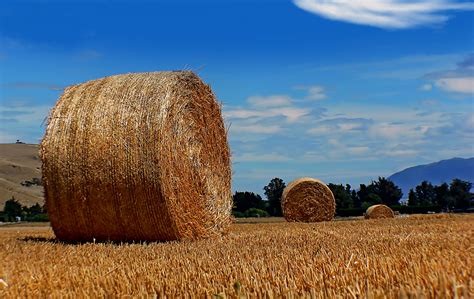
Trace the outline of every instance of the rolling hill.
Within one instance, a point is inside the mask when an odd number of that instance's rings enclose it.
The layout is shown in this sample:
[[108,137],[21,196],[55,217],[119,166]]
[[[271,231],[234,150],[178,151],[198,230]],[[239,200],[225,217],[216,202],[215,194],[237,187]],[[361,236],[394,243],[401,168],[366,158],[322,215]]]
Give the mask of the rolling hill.
[[434,163],[407,168],[388,177],[391,180],[401,188],[404,194],[403,198],[407,197],[410,188],[414,188],[424,180],[428,181],[436,185],[440,184],[444,182],[449,183],[455,178],[474,182],[474,158],[453,158],[451,159],[443,160]]
[[28,184],[27,181],[32,182],[36,178],[41,178],[41,162],[38,155],[39,146],[30,144],[0,144],[0,210],[2,210],[5,202],[13,196],[23,205],[31,206],[36,203],[43,204],[43,187],[35,184]]

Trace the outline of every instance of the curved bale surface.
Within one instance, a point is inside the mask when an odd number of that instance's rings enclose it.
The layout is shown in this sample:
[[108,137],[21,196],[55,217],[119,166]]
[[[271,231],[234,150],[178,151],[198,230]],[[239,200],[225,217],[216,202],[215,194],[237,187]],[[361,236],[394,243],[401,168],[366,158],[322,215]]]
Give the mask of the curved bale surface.
[[395,218],[393,210],[389,207],[385,205],[381,204],[377,204],[379,205],[374,205],[369,207],[366,211],[365,216],[366,219],[370,219],[389,218]]
[[328,221],[333,219],[335,212],[335,199],[333,193],[326,184],[316,179],[304,177],[293,181],[284,189],[281,200],[283,215],[287,221],[311,222]]
[[51,112],[40,152],[43,165],[43,178],[46,202],[52,227],[58,239],[65,241],[111,240],[116,241],[157,241],[202,238],[220,234],[228,229],[232,204],[231,193],[231,163],[226,131],[221,113],[221,108],[209,86],[205,84],[191,71],[126,74],[108,77],[69,87],[64,92]]

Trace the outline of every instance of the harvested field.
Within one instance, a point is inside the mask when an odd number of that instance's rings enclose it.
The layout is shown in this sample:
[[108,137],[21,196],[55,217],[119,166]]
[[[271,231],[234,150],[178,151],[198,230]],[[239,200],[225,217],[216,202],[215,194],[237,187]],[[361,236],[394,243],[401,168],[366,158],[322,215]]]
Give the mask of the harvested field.
[[221,238],[195,241],[136,244],[89,243],[74,245],[56,242],[50,227],[0,227],[0,298],[22,297],[107,296],[137,296],[166,295],[170,298],[188,295],[224,298],[243,296],[293,297],[366,297],[370,298],[422,297],[474,297],[473,265],[474,215],[421,216],[365,221],[361,219],[315,223],[289,223],[273,218],[273,222],[234,223],[228,235]]

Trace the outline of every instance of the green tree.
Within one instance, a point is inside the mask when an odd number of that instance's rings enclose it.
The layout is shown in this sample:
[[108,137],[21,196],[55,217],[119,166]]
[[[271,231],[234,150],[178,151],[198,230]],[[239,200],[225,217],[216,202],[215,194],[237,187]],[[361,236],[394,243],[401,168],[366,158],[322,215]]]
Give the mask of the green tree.
[[436,194],[435,190],[433,186],[430,182],[426,181],[423,181],[420,185],[416,186],[415,190],[418,204],[426,206],[427,205],[431,205],[436,204]]
[[417,206],[418,204],[417,196],[413,189],[410,189],[408,197],[408,206]]
[[449,190],[450,195],[454,200],[454,204],[455,208],[460,209],[465,209],[469,208],[471,201],[472,195],[470,191],[472,187],[472,183],[458,179],[454,179],[451,183],[450,186],[450,192]]
[[268,185],[263,188],[266,196],[268,200],[268,211],[270,215],[275,216],[282,216],[281,203],[281,199],[283,191],[286,186],[283,180],[279,178],[275,178],[270,181]]
[[435,203],[439,206],[445,211],[449,209],[448,204],[450,200],[450,197],[449,186],[446,182],[442,184],[434,187],[435,195],[436,193],[436,198]]
[[350,185],[346,185],[346,187],[345,187],[341,184],[338,185],[330,183],[328,186],[331,190],[335,198],[336,206],[336,210],[343,209],[352,208],[353,204],[350,191]]
[[357,195],[360,201],[363,202],[368,202],[368,196],[370,192],[369,188],[364,184],[360,184],[360,187],[358,193],[357,191]]
[[13,197],[12,198],[6,201],[5,204],[4,209],[4,213],[7,217],[7,220],[10,221],[14,221],[15,219],[15,217],[23,215],[22,214],[22,207],[20,203]]
[[368,187],[371,192],[379,196],[381,200],[381,203],[385,204],[389,206],[398,205],[401,198],[403,194],[400,188],[391,181],[383,177],[379,177],[377,181],[372,181],[371,186],[369,185]]
[[39,214],[41,214],[43,211],[43,207],[38,203],[36,203],[36,204],[32,206],[28,209],[28,213],[32,216]]
[[354,190],[352,190],[351,193],[351,197],[353,204],[354,208],[360,208],[362,203],[356,191]]
[[251,208],[246,211],[245,211],[244,215],[247,217],[268,217],[269,215],[267,211],[260,209],[255,208]]
[[233,210],[239,212],[243,213],[248,210],[252,208],[260,209],[262,210],[266,208],[265,202],[264,201],[261,197],[261,196],[252,192],[238,192],[237,190],[233,196],[234,205],[233,206]]

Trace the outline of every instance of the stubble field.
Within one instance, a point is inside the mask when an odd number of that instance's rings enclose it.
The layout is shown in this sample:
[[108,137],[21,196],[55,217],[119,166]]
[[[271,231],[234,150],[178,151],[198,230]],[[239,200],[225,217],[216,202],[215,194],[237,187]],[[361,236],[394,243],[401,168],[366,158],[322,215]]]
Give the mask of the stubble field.
[[50,227],[8,226],[0,227],[0,298],[33,297],[102,297],[109,296],[154,297],[214,297],[221,298],[254,297],[316,298],[321,297],[367,298],[424,297],[473,297],[474,215],[427,215],[378,220],[357,219],[309,224],[287,223],[280,219],[253,220],[249,219],[233,225],[228,235],[218,239],[197,241],[139,244],[115,244],[109,243],[65,244],[56,242]]

